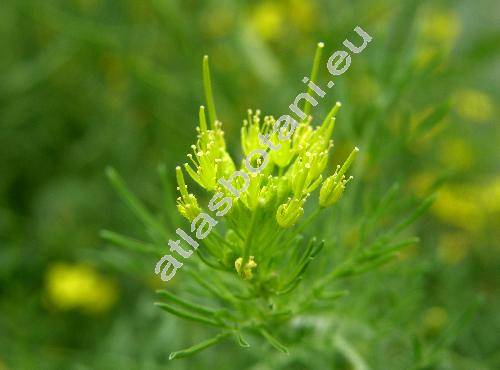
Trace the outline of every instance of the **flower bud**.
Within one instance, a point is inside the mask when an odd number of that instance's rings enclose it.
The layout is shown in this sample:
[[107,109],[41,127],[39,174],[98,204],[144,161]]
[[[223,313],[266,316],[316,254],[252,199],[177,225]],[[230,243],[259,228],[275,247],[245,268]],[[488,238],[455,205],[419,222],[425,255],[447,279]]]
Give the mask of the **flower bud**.
[[352,163],[359,149],[356,146],[342,166],[338,166],[334,174],[326,179],[323,184],[320,190],[319,201],[319,205],[324,208],[329,206],[335,203],[339,200],[342,195],[346,185],[353,177],[346,178],[345,173]]
[[243,267],[242,268],[243,259],[244,258],[240,257],[235,260],[235,268],[239,275],[245,280],[250,280],[253,276],[253,274],[252,269],[256,267],[257,267],[257,263],[254,260],[254,256],[250,256],[248,261],[247,261]]
[[178,165],[176,168],[176,176],[178,185],[178,189],[182,196],[177,199],[177,208],[180,214],[184,217],[190,221],[197,217],[201,210],[198,204],[196,197],[192,194],[188,193],[181,168]]
[[280,205],[277,211],[276,215],[276,219],[279,225],[284,228],[289,228],[293,226],[304,212],[304,210],[302,207],[307,197],[301,200],[295,198],[289,199],[287,203]]
[[260,125],[260,111],[258,110],[254,113],[249,108],[248,113],[248,119],[244,120],[243,126],[241,129],[241,138],[242,148],[245,155],[249,154],[255,149],[260,149],[262,146],[259,141]]
[[325,180],[320,190],[319,201],[319,205],[324,208],[329,206],[337,202],[340,198],[343,193],[345,186],[349,181],[353,179],[352,176],[345,180],[345,175],[342,175],[341,179],[339,180],[337,175],[334,174]]

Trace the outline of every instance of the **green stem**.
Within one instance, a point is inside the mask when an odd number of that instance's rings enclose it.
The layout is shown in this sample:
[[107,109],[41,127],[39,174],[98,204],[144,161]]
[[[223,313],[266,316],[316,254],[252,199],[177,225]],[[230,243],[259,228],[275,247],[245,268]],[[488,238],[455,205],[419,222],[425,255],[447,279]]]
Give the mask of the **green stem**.
[[[316,82],[319,68],[319,66],[321,59],[321,54],[324,47],[324,45],[322,42],[318,42],[315,54],[313,61],[313,65],[310,77],[310,81],[315,82]],[[308,117],[311,107],[311,106],[310,102],[306,100],[304,106],[304,112]],[[310,96],[312,92],[312,88],[308,88],[307,92]]]
[[219,234],[217,230],[214,229],[210,234],[210,236],[212,236],[216,239],[221,243],[228,247],[232,250],[234,250],[234,246],[225,240],[223,236]]
[[278,173],[278,177],[281,177],[283,174],[285,167],[279,167]]
[[334,345],[351,364],[354,370],[369,370],[369,368],[364,360],[359,353],[344,337],[339,334],[338,333],[334,340]]
[[214,128],[214,124],[217,119],[216,111],[213,97],[211,81],[209,65],[209,59],[207,54],[203,58],[203,80],[204,88],[208,111],[210,124],[212,129]]
[[322,208],[316,208],[308,217],[296,230],[292,235],[283,245],[287,245],[308,226],[310,225],[313,220],[317,217],[322,210]]
[[253,236],[253,232],[255,225],[257,217],[258,210],[256,209],[252,214],[250,226],[246,237],[243,249],[243,257],[242,266],[246,266],[245,265],[248,261],[250,255],[251,243]]

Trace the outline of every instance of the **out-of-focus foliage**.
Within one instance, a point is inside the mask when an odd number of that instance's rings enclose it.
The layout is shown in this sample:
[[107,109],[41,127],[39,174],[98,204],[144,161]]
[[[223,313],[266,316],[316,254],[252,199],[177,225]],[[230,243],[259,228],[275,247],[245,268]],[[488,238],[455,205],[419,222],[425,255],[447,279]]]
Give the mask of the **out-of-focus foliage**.
[[[5,0],[0,7],[0,369],[137,369],[175,368],[262,369],[494,369],[499,367],[500,298],[497,274],[500,258],[498,124],[500,12],[496,1],[284,1],[77,0],[65,1]],[[254,338],[246,350],[228,341],[193,358],[168,363],[168,352],[207,338],[215,333],[165,315],[152,305],[155,289],[161,286],[153,273],[155,257],[145,258],[105,245],[98,235],[101,228],[123,231],[139,239],[146,233],[105,182],[104,169],[109,164],[117,168],[136,194],[165,222],[175,213],[175,165],[183,163],[196,125],[197,107],[203,102],[199,62],[203,54],[210,54],[219,113],[224,119],[228,148],[236,153],[241,118],[247,108],[257,108],[276,116],[286,111],[291,99],[304,87],[301,81],[310,64],[316,42],[325,41],[327,53],[337,49],[358,23],[375,38],[368,49],[356,58],[314,115],[321,118],[335,100],[344,104],[337,118],[335,156],[342,159],[355,144],[363,149],[349,196],[340,203],[341,211],[329,214],[314,225],[314,233],[326,239],[339,234],[335,253],[348,253],[381,225],[390,225],[407,204],[384,203],[391,198],[418,201],[437,189],[436,202],[412,231],[421,242],[400,255],[398,261],[374,272],[341,282],[350,294],[333,302],[327,311],[298,318],[294,330],[284,334],[292,355],[284,357]]]

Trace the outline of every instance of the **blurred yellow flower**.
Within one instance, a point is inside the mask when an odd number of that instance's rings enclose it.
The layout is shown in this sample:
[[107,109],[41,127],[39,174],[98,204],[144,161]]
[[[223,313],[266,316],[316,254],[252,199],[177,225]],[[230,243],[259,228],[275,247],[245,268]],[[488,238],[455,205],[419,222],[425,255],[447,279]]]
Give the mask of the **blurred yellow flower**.
[[457,14],[453,12],[441,10],[433,10],[428,14],[420,19],[422,19],[420,31],[420,38],[419,42],[420,46],[416,53],[415,61],[417,68],[424,68],[434,59],[440,55],[444,57],[449,54],[461,29],[461,23]]
[[487,184],[482,187],[482,191],[480,192],[485,209],[485,211],[491,214],[500,213],[500,177],[496,177],[491,183]]
[[428,196],[431,186],[436,182],[437,178],[436,174],[432,172],[422,172],[415,175],[410,179],[409,184],[409,188],[412,189],[415,194],[422,198]]
[[440,237],[438,249],[438,255],[441,260],[449,264],[455,264],[463,260],[467,254],[469,249],[469,244],[467,240],[467,236],[458,232],[453,234],[445,234]]
[[459,34],[461,27],[461,23],[459,17],[454,11],[435,10],[421,19],[423,20],[422,29],[422,35],[424,40],[439,44],[444,47],[451,47]]
[[441,307],[432,307],[425,312],[423,320],[423,326],[426,331],[438,331],[442,329],[446,325],[448,321],[448,315],[446,311]]
[[82,264],[72,264],[58,263],[51,266],[47,272],[46,277],[46,291],[49,301],[57,308],[63,310],[78,308],[90,313],[99,313],[104,312],[110,309],[116,301],[118,294],[116,286],[113,281],[99,275],[92,267]]
[[480,91],[471,89],[463,89],[455,93],[455,107],[458,115],[463,119],[478,122],[484,122],[492,119],[494,112],[494,104],[490,96]]
[[310,30],[315,23],[315,10],[313,1],[291,0],[289,7],[289,15],[292,22],[295,26],[303,31]]
[[252,27],[260,36],[263,40],[273,40],[277,39],[281,36],[285,17],[284,10],[282,6],[274,2],[263,2],[257,6],[251,16],[250,23]]
[[439,154],[441,162],[447,167],[452,169],[465,170],[470,169],[474,162],[474,154],[473,149],[469,142],[459,137],[454,137],[450,138],[446,138],[442,143],[440,147],[440,152]]
[[446,223],[470,231],[476,231],[482,228],[485,222],[486,215],[483,208],[479,193],[468,187],[463,186],[457,187],[446,186],[439,190],[436,200],[431,209],[434,215]]

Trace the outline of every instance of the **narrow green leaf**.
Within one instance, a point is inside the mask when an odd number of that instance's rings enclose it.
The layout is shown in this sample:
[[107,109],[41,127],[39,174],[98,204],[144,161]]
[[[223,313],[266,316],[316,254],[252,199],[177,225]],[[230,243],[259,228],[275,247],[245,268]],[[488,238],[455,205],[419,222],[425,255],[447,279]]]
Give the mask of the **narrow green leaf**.
[[394,237],[409,226],[414,222],[424,213],[428,210],[433,203],[435,199],[435,194],[432,194],[421,202],[419,206],[415,209],[402,221],[379,237],[374,243],[374,245],[380,246],[390,241]]
[[310,239],[307,245],[306,249],[302,255],[297,263],[297,265],[303,265],[309,258],[310,257],[316,241],[316,238],[314,237]]
[[325,279],[325,282],[332,279],[336,278],[340,278],[352,275],[355,273],[355,269],[353,268],[352,263],[351,261],[347,261],[332,271],[331,275]]
[[241,333],[235,333],[235,335],[237,339],[238,344],[243,348],[249,348],[250,346],[250,344],[242,337]]
[[188,348],[180,351],[172,352],[169,356],[169,360],[186,357],[190,356],[218,343],[230,336],[232,334],[229,332],[222,332],[214,337],[199,343]]
[[218,265],[210,261],[209,260],[206,256],[204,256],[202,251],[199,248],[198,250],[197,248],[196,253],[202,262],[208,266],[214,269],[222,271],[226,271],[228,270],[221,265]]
[[316,255],[320,252],[324,245],[324,241],[315,244],[316,239],[312,238],[310,241],[306,250],[297,264],[297,267],[292,275],[292,277],[288,282],[283,285],[283,289],[276,294],[282,295],[290,292],[295,289],[302,280],[302,276]]
[[194,303],[192,303],[171,293],[166,290],[157,290],[156,293],[163,297],[167,298],[167,299],[180,305],[191,310],[192,311],[204,314],[213,315],[217,312],[213,309]]
[[221,323],[208,318],[197,315],[192,314],[189,312],[173,307],[170,305],[165,303],[155,302],[154,304],[163,310],[177,316],[185,319],[202,323],[213,326],[220,327],[224,327],[225,325]]
[[281,296],[291,292],[292,291],[296,288],[303,279],[300,275],[299,277],[292,279],[289,283],[285,284],[285,288],[282,290],[277,292],[276,294]]
[[107,230],[102,230],[99,235],[104,239],[114,244],[132,251],[155,255],[162,255],[158,248],[154,244],[148,243],[130,238],[120,234]]
[[175,186],[172,186],[171,181],[168,177],[167,172],[166,165],[162,163],[158,167],[158,171],[160,178],[163,190],[165,213],[169,220],[173,223],[179,219],[177,212],[172,211],[176,209],[176,205],[175,201],[176,197],[173,193],[172,195],[172,190],[175,189]]
[[371,224],[375,223],[378,219],[390,209],[389,207],[392,202],[399,191],[400,187],[399,183],[394,183],[391,187],[383,196],[380,200],[375,208],[371,217],[367,222]]
[[360,274],[372,270],[385,264],[393,259],[396,255],[396,253],[392,252],[394,253],[389,253],[379,257],[379,258],[374,259],[360,267],[355,268],[354,270],[354,274]]
[[342,291],[330,292],[323,293],[320,295],[320,299],[327,300],[335,300],[343,297],[349,294],[349,291],[347,290],[340,290]]
[[162,238],[167,239],[166,234],[164,229],[160,223],[152,216],[146,208],[133,194],[127,187],[122,179],[114,168],[108,167],[105,172],[111,183],[129,207],[142,222],[153,238],[161,240]]
[[276,318],[284,317],[288,317],[292,316],[294,312],[293,311],[289,309],[289,310],[280,311],[276,312],[270,314],[271,317]]
[[436,197],[435,194],[432,194],[423,201],[410,215],[394,228],[393,235],[395,235],[402,231],[410,225],[420,217],[424,213],[428,210],[435,200]]
[[325,244],[325,242],[326,241],[322,240],[321,241],[317,243],[314,249],[312,250],[311,255],[312,258],[315,258],[323,248]]
[[281,343],[278,339],[273,336],[263,328],[260,328],[259,331],[262,336],[275,348],[281,352],[288,355],[289,351],[287,347]]
[[398,242],[390,244],[384,247],[383,244],[377,244],[370,248],[364,251],[361,256],[362,259],[371,259],[379,256],[385,254],[395,252],[403,248],[408,246],[413,245],[419,242],[419,238],[413,237],[408,239]]
[[353,370],[370,370],[365,360],[361,355],[358,350],[339,333],[334,337],[333,343],[338,350],[342,353],[343,357],[345,357],[351,365]]
[[213,283],[204,278],[199,275],[196,271],[188,270],[187,272],[196,280],[199,285],[223,301],[229,302],[233,304],[237,304],[239,302],[232,295],[228,290],[215,283]]
[[448,114],[451,108],[451,104],[448,100],[436,106],[428,115],[427,115],[419,122],[416,129],[422,132],[426,132],[432,129],[436,125],[442,121]]
[[467,305],[460,315],[454,319],[452,323],[447,327],[437,341],[432,347],[430,352],[428,356],[431,360],[436,356],[441,349],[445,348],[450,345],[453,341],[458,336],[461,329],[465,326],[468,321],[470,321],[477,310],[483,303],[483,297],[476,297],[473,301]]

